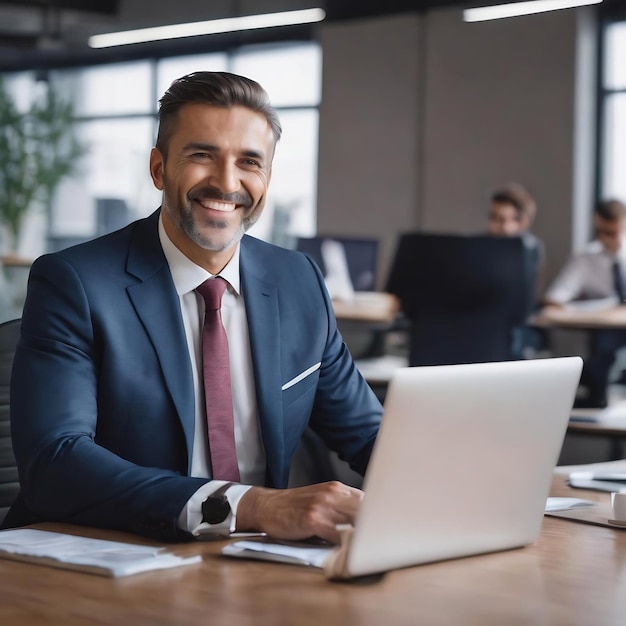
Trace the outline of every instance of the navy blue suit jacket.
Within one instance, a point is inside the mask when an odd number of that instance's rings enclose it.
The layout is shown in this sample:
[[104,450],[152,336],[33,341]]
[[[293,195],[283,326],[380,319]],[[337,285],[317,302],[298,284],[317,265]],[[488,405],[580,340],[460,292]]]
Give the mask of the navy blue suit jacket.
[[[189,476],[194,432],[194,389],[179,300],[158,237],[158,212],[105,237],[38,259],[32,267],[12,377],[11,414],[13,442],[22,491],[5,520],[5,527],[52,520],[125,530],[164,539],[183,538],[175,523],[188,498],[207,480]],[[286,487],[292,457],[308,424],[360,474],[365,470],[379,426],[382,407],[356,369],[341,339],[320,271],[306,256],[245,236],[241,243],[240,266],[242,290],[246,305],[261,432],[267,459],[266,485],[281,488]],[[281,387],[320,361],[322,367],[285,390]]]

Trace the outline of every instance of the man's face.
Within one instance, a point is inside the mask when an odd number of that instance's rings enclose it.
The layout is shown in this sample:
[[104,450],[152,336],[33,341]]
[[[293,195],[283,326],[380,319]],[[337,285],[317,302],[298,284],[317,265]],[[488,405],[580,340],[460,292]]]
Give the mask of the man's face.
[[274,147],[274,137],[270,126],[263,115],[242,107],[225,108],[199,103],[183,105],[178,112],[167,146],[167,154],[163,155],[157,148],[153,148],[150,161],[151,174],[156,188],[163,191],[162,212],[165,229],[176,246],[190,259],[214,273],[222,269],[231,257],[237,243],[248,228],[254,224],[261,214],[265,203],[271,174],[271,163]]
[[489,210],[487,230],[490,235],[504,237],[516,236],[527,230],[529,224],[527,219],[521,218],[515,207],[511,204],[506,203],[492,202]]
[[594,215],[594,227],[597,240],[600,241],[603,246],[608,252],[613,254],[617,252],[620,248],[625,235],[626,227],[626,219],[608,220],[604,219],[598,215]]

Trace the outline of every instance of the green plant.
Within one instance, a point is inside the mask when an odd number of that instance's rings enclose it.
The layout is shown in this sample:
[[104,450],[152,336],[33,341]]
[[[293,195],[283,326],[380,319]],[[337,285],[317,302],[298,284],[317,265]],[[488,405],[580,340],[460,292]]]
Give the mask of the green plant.
[[44,96],[32,104],[29,110],[21,112],[12,99],[0,76],[0,222],[4,225],[11,240],[10,248],[16,247],[25,216],[36,202],[48,203],[60,182],[67,176],[75,172],[80,158],[85,152],[85,147],[78,141],[73,132],[75,121],[73,105],[59,96],[49,85]]

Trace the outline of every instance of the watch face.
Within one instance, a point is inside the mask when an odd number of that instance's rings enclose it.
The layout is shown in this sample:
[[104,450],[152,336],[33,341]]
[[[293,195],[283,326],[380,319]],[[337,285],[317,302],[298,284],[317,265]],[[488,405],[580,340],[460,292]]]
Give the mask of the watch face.
[[219,496],[210,496],[202,503],[203,521],[210,524],[217,524],[223,522],[227,518],[231,511],[230,505],[226,496],[224,494]]

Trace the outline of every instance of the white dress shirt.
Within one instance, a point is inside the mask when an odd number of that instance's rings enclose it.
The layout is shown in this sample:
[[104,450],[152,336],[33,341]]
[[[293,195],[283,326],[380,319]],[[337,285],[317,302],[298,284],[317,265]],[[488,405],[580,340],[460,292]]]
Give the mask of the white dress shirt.
[[573,254],[545,293],[545,301],[552,303],[563,304],[579,300],[603,300],[616,297],[612,266],[614,261],[618,260],[622,268],[622,274],[626,276],[626,249],[623,245],[616,255],[610,254],[599,241],[595,240],[585,246],[580,252]]
[[[239,244],[233,257],[219,275],[228,282],[222,300],[221,315],[228,339],[233,401],[235,441],[238,463],[242,485],[234,485],[225,492],[233,513],[222,524],[210,525],[202,522],[201,504],[208,496],[224,485],[226,481],[214,480],[201,487],[190,499],[180,514],[178,522],[179,527],[196,535],[207,534],[226,534],[234,530],[237,504],[244,493],[253,485],[263,485],[265,481],[266,462],[259,424],[252,361],[245,305],[240,287],[239,260]],[[191,468],[191,476],[211,478],[202,374],[202,359],[201,338],[204,316],[204,299],[194,290],[212,275],[186,257],[170,240],[159,218],[159,237],[179,297],[193,377],[195,404],[195,424]]]

